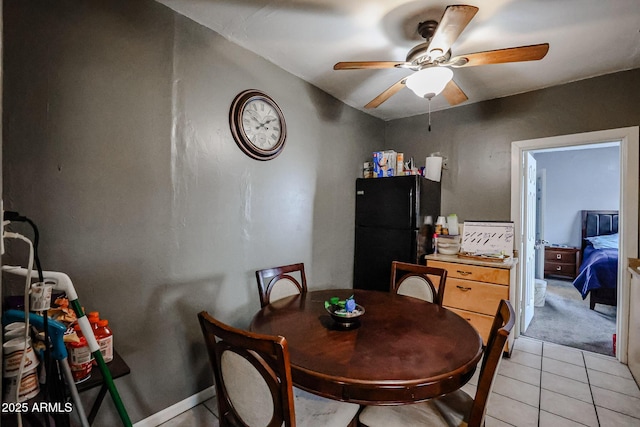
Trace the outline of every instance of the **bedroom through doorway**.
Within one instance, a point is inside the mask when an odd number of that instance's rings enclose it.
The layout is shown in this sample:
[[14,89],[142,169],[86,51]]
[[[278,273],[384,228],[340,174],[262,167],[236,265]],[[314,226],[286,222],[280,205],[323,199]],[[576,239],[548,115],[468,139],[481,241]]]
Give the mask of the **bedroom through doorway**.
[[[591,253],[593,249],[584,245],[582,234],[586,219],[582,216],[583,211],[596,209],[616,213],[616,230],[601,230],[617,237],[617,215],[620,205],[620,141],[594,144],[531,151],[537,163],[537,175],[535,299],[534,315],[524,335],[546,341],[614,357],[614,338],[617,316],[616,291],[617,287],[618,247],[607,249],[606,257]],[[589,288],[608,288],[607,292],[613,293],[613,299],[590,305]]]
[[[627,259],[638,257],[638,180],[640,157],[639,126],[629,127],[511,142],[511,218],[514,223],[515,233],[515,247],[518,251],[519,262],[516,281],[515,308],[518,321],[516,325],[516,337],[522,334],[527,335],[527,329],[535,314],[535,280],[535,227],[535,191],[531,192],[532,183],[535,190],[535,177],[536,161],[533,157],[533,153],[553,149],[568,149],[578,146],[602,145],[604,143],[619,143],[619,177],[620,181],[619,198],[619,259],[617,273],[617,288],[615,332],[617,338],[616,345],[616,358],[623,363],[627,362],[627,341],[629,330],[628,316],[630,305],[638,303],[630,300],[630,276],[627,272]],[[573,282],[570,277],[552,278],[561,282],[569,292]],[[591,175],[596,177],[602,175],[601,164],[591,170]],[[583,182],[575,183],[575,191],[590,189]],[[578,210],[602,210],[598,205],[593,209],[576,209]],[[575,230],[581,224],[577,222],[571,228]],[[593,196],[591,202],[599,202]],[[576,290],[577,295],[581,299],[580,293]],[[578,332],[568,334],[576,336]],[[557,243],[560,247],[565,243]],[[554,282],[549,287],[553,289]]]

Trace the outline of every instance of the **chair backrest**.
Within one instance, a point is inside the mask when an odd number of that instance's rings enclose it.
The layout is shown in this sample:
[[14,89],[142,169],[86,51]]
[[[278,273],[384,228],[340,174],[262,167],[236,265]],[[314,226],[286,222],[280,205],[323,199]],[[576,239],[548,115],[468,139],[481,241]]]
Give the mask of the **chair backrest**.
[[197,314],[205,341],[214,375],[220,426],[237,425],[264,426],[272,427],[279,426],[295,426],[295,415],[289,353],[286,339],[281,336],[272,336],[253,333],[234,328],[221,322],[209,315],[205,310]]
[[515,314],[511,304],[508,300],[501,300],[489,334],[481,367],[476,394],[474,400],[469,418],[468,427],[479,427],[483,425],[488,400],[503,354],[504,347],[508,337],[515,323]]
[[[289,265],[265,269],[256,271],[256,276],[259,292],[261,308],[267,305],[271,302],[292,295],[307,293],[307,285],[303,262]],[[296,274],[298,278],[294,277]]]
[[446,282],[447,271],[444,269],[396,261],[392,261],[390,291],[398,294],[410,296],[432,302],[441,306],[443,301]]

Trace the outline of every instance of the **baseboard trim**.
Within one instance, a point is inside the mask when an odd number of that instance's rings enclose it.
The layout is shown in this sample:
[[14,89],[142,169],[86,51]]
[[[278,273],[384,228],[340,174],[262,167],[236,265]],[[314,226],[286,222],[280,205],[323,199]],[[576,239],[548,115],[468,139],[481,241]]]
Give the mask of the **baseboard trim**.
[[144,419],[134,424],[133,427],[155,427],[179,415],[184,412],[189,410],[216,395],[214,386],[211,386],[199,392]]

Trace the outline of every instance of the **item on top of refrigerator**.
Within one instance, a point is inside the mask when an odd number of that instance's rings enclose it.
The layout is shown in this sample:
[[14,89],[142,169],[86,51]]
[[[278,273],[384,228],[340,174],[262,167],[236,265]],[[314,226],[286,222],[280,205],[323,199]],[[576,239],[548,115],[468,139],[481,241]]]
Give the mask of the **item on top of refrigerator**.
[[377,178],[386,177],[390,177],[395,176],[395,169],[397,165],[397,153],[392,150],[387,150],[383,151],[373,152],[373,157],[374,177]]
[[363,165],[363,178],[372,178],[374,177],[373,170],[373,162],[364,162]]

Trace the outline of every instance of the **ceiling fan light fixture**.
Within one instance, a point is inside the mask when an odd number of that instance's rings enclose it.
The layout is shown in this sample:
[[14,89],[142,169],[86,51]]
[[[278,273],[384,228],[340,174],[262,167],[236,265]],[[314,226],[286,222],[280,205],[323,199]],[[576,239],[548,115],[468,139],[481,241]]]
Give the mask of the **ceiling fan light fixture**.
[[453,78],[453,72],[451,69],[444,67],[428,67],[416,72],[407,78],[405,83],[407,87],[413,91],[417,96],[429,99],[438,95]]
[[443,56],[444,54],[443,50],[438,48],[436,48],[429,51],[429,58],[430,56],[431,60],[435,60]]

